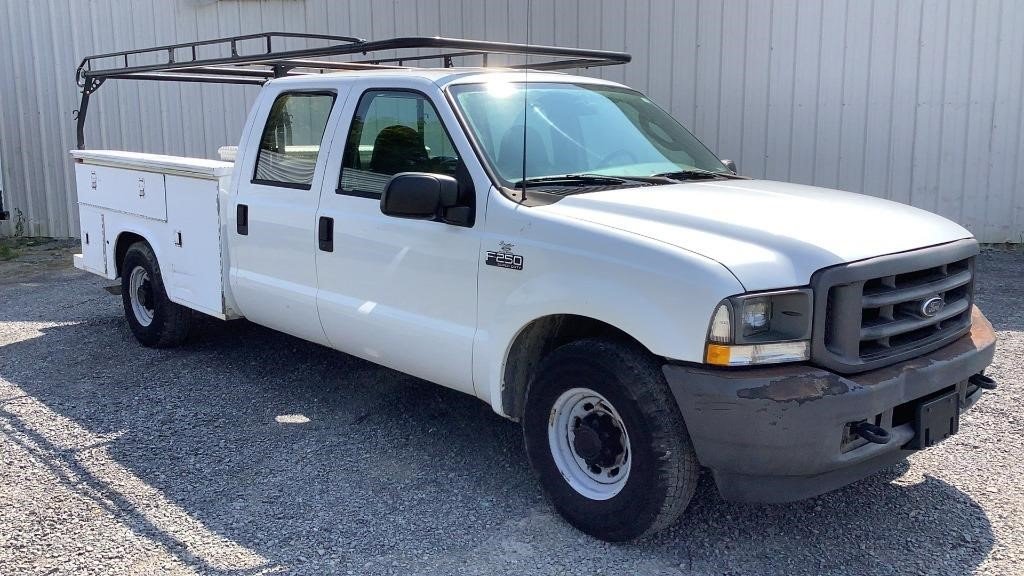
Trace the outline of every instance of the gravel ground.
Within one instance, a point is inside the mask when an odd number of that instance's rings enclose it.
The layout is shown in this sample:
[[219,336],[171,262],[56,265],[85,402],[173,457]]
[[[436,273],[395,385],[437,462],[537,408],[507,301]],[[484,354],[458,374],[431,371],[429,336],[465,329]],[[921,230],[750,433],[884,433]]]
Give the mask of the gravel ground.
[[18,262],[0,262],[0,574],[497,574],[1024,574],[1024,402],[1024,314],[1018,304],[1024,297],[1024,251],[989,251],[981,255],[978,300],[1000,333],[999,351],[990,373],[1002,384],[965,417],[959,435],[895,468],[831,494],[790,505],[760,506],[724,503],[705,474],[691,507],[676,526],[646,541],[613,546],[584,536],[564,523],[544,500],[525,462],[519,428],[474,399],[245,322],[202,322],[186,348],[163,352],[142,348],[131,338],[117,298],[102,290],[109,282],[65,267],[66,250],[47,251],[32,247]]

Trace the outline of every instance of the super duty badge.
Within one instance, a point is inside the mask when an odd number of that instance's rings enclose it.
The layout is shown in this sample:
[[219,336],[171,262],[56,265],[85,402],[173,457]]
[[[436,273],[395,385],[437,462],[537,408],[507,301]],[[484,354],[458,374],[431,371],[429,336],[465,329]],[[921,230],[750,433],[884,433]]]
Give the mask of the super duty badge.
[[524,262],[523,256],[515,254],[512,251],[514,244],[507,242],[499,242],[500,251],[486,251],[486,257],[485,264],[492,266],[516,270],[522,270]]

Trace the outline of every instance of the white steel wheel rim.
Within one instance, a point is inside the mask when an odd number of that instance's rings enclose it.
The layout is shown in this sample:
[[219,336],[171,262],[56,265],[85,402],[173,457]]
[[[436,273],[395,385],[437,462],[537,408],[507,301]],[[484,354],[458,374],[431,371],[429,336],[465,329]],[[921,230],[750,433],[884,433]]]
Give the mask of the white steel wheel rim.
[[[627,430],[618,413],[608,400],[595,391],[585,388],[572,388],[559,396],[552,406],[548,421],[549,448],[555,464],[564,479],[578,494],[593,500],[607,500],[617,495],[627,483],[631,467],[632,455]],[[593,440],[594,420],[600,423],[601,432],[610,432],[605,435],[600,457],[594,458],[592,445],[588,445],[582,440]],[[588,438],[576,438],[584,434]]]
[[133,313],[140,325],[147,327],[153,322],[155,311],[152,307],[152,288],[150,278],[148,272],[142,266],[137,266],[132,271],[129,278],[129,297]]

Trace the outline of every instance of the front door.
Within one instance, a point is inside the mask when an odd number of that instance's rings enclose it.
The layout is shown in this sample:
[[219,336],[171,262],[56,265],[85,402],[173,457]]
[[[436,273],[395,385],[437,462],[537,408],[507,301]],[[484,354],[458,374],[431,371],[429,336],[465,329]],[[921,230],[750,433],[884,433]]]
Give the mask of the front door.
[[472,351],[476,320],[477,276],[481,241],[476,229],[437,222],[386,217],[380,210],[380,197],[389,178],[399,172],[439,173],[456,177],[469,205],[476,206],[472,182],[462,161],[463,152],[455,147],[430,97],[413,90],[370,90],[363,91],[354,108],[345,144],[331,153],[341,155],[340,175],[326,178],[317,220],[331,243],[319,243],[317,254],[319,314],[332,347],[440,384],[472,393]]
[[248,137],[250,141],[235,177],[239,179],[229,218],[231,286],[234,298],[242,314],[252,321],[317,343],[328,344],[316,308],[316,255],[315,226],[324,163],[334,130],[331,112],[336,101],[344,101],[334,89],[327,91],[282,91],[274,96],[269,109],[260,110]]

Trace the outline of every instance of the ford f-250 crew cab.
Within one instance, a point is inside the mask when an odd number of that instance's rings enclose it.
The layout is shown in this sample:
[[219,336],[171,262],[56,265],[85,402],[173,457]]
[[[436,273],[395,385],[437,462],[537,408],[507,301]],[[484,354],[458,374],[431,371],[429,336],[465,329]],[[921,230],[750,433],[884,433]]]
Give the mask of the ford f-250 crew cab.
[[[555,73],[551,69],[626,62],[628,54],[435,38],[407,38],[374,42],[320,38],[329,48],[272,52],[270,34],[266,53],[243,57],[231,38],[232,56],[196,58],[195,47],[163,47],[145,54],[170,54],[163,64],[133,64],[127,55],[87,59],[79,73],[85,102],[104,80],[238,81],[264,85],[247,119],[233,163],[109,151],[75,151],[83,249],[74,265],[120,282],[127,322],[143,346],[172,346],[184,342],[194,313],[255,322],[481,398],[499,414],[522,423],[527,457],[554,505],[574,526],[606,540],[630,539],[663,528],[678,518],[692,497],[700,468],[709,468],[724,498],[774,503],[807,497],[845,485],[956,433],[961,414],[996,384],[982,373],[994,355],[994,330],[972,301],[978,245],[969,231],[935,214],[870,196],[739,176],[647,97],[612,81]],[[359,55],[410,48],[555,58],[534,68],[410,68],[397,58],[344,62],[303,60],[311,56]]]

